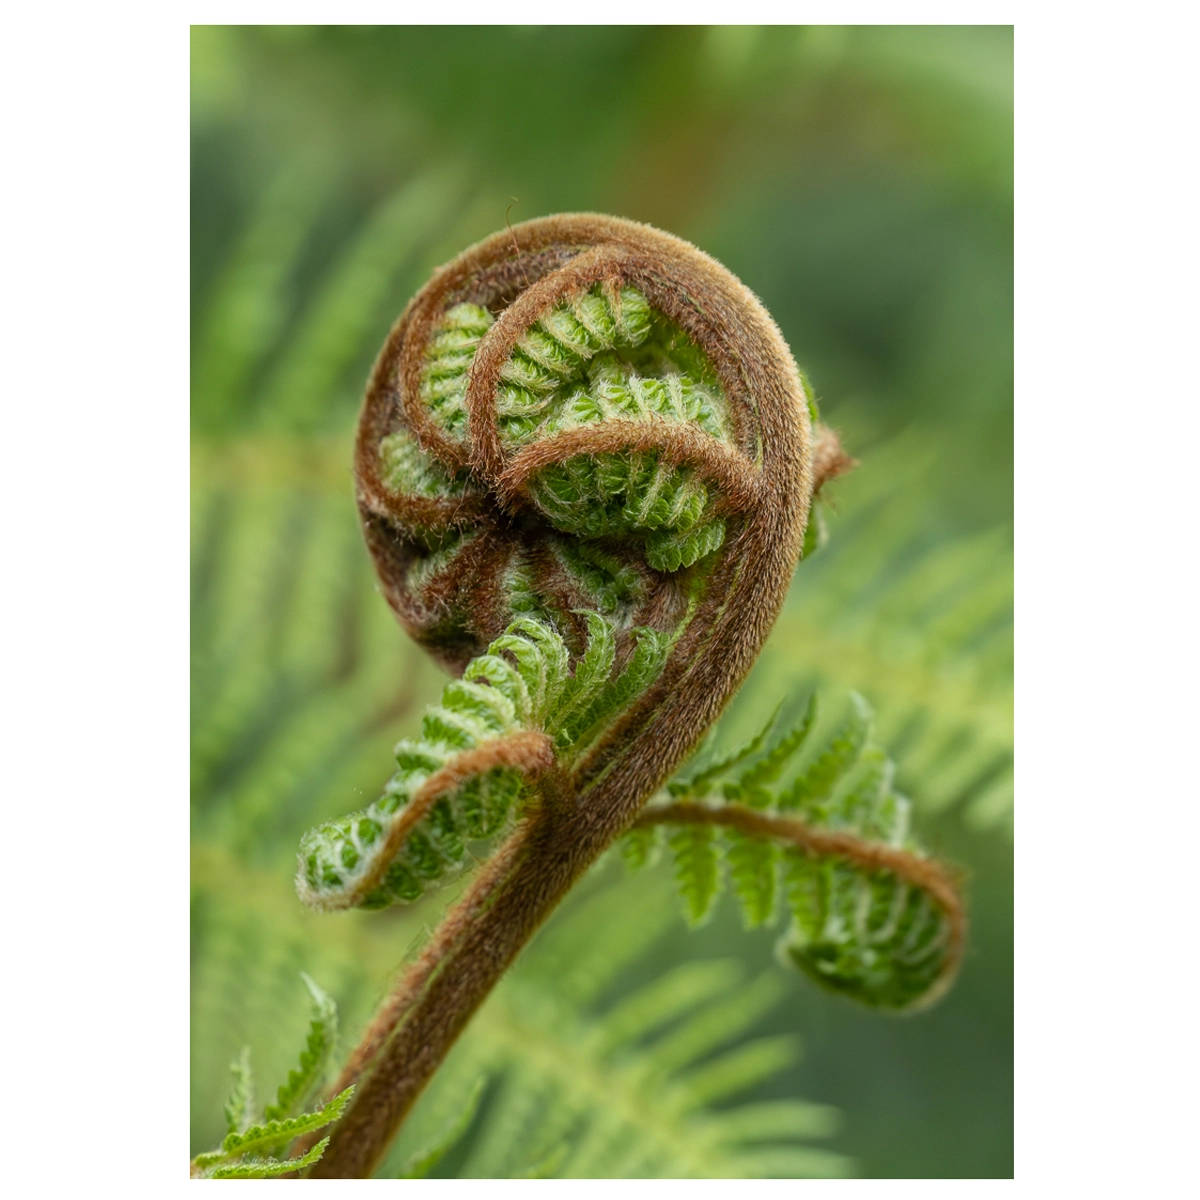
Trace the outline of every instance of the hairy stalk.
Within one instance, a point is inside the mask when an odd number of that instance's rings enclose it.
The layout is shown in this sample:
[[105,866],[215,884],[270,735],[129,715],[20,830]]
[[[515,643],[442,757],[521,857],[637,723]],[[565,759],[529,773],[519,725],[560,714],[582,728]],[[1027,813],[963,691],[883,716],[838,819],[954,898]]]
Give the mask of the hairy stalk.
[[[662,671],[576,748],[560,733],[553,764],[526,749],[509,757],[531,783],[519,822],[386,1000],[337,1085],[359,1080],[354,1099],[312,1176],[370,1176],[402,1120],[480,1003],[576,880],[637,817],[643,805],[695,746],[745,677],[775,620],[798,559],[815,486],[851,465],[830,433],[814,438],[811,400],[782,336],[757,299],[721,266],[683,241],[642,225],[600,216],[575,214],[530,222],[480,243],[437,272],[395,325],[373,370],[359,427],[355,466],[364,532],[385,596],[409,633],[455,673],[497,660],[498,637],[524,613],[556,626],[577,657],[589,641],[584,610],[611,614],[618,671],[634,661],[645,635],[670,639]],[[434,776],[404,800],[429,805],[451,778]]]

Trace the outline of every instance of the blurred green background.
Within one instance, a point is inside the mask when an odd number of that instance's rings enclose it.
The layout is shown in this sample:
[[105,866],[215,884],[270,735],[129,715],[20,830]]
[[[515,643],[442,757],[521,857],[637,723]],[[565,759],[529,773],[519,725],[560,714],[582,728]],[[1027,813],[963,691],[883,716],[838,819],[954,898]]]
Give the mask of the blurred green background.
[[[457,1105],[477,1074],[490,1080],[480,1118],[440,1172],[491,1176],[530,1168],[556,1136],[549,1113],[572,1113],[571,1152],[545,1169],[577,1174],[824,1174],[999,1177],[1012,1175],[1012,31],[1010,27],[376,27],[206,27],[192,31],[193,813],[193,1153],[218,1142],[229,1058],[249,1042],[266,1094],[282,1077],[307,1027],[302,968],[336,996],[352,1037],[450,895],[401,911],[320,917],[303,910],[292,892],[295,846],[309,825],[367,802],[390,773],[390,746],[412,732],[443,681],[389,618],[359,539],[352,496],[349,444],[365,374],[390,324],[433,267],[505,224],[557,211],[602,211],[649,222],[697,243],[761,295],[817,389],[824,414],[862,465],[833,488],[832,542],[802,567],[766,652],[723,723],[722,738],[745,736],[786,695],[865,693],[928,843],[968,870],[972,942],[959,984],[933,1012],[899,1020],[862,1012],[774,965],[772,932],[743,933],[728,897],[702,931],[685,932],[662,865],[642,876],[605,862],[543,933],[479,1018],[414,1116],[388,1171]],[[659,1035],[597,1050],[604,1016],[655,985],[676,997]],[[788,1150],[735,1147],[730,1112],[793,1097]]]

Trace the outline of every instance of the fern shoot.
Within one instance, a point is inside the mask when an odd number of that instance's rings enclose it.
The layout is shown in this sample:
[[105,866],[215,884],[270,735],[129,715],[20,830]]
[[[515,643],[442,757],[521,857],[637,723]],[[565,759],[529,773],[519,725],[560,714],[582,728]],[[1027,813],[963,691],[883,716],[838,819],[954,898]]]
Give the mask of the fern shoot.
[[[622,836],[632,864],[652,858],[665,831],[689,923],[705,921],[728,879],[750,926],[791,914],[781,956],[823,984],[876,1007],[908,1010],[927,1003],[949,984],[960,956],[964,923],[954,881],[908,837],[908,803],[893,790],[891,765],[873,742],[865,701],[826,746],[810,751],[816,708],[780,735],[770,726],[743,748],[673,776],[700,744],[751,667],[778,613],[798,559],[822,541],[813,503],[822,485],[851,466],[770,316],[738,279],[691,245],[646,226],[585,213],[532,221],[489,238],[440,269],[408,305],[385,342],[369,381],[354,452],[360,522],[384,597],[407,632],[455,677],[423,716],[420,735],[396,746],[396,771],[368,807],[318,826],[302,839],[296,881],[301,900],[321,911],[411,903],[469,867],[474,877],[385,1001],[341,1071],[330,1103],[347,1105],[309,1176],[370,1176],[438,1065],[510,964],[572,886]],[[222,1161],[203,1156],[205,1170],[233,1170],[238,1147],[255,1163],[304,1120],[297,1156],[316,1153],[316,1114],[287,1115],[309,1093],[324,1043],[311,1040],[300,1068],[281,1090],[264,1126],[231,1131]],[[695,1095],[715,1097],[760,1069],[766,1050],[698,1070]],[[550,1142],[519,1172],[544,1175],[575,1151]],[[695,1052],[682,1039],[662,1044],[662,1071]],[[249,1111],[248,1089],[230,1111]]]

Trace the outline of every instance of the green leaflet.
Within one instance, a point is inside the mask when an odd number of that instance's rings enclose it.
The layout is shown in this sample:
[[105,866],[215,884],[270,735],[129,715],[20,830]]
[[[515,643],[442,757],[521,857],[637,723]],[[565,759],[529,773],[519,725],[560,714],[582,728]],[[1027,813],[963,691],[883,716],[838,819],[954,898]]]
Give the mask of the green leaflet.
[[401,428],[381,440],[379,448],[382,482],[391,490],[400,494],[427,498],[452,497],[463,494],[466,484],[463,474],[453,476],[431,455],[421,449],[415,437],[408,430]]
[[324,824],[306,834],[301,843],[296,888],[304,902],[323,911],[351,907],[377,908],[414,900],[452,876],[466,860],[466,843],[495,836],[505,825],[525,795],[526,784],[517,768],[497,767],[468,779],[451,793],[438,799],[393,852],[381,881],[369,887],[366,882],[387,850],[389,831],[422,785],[458,754],[522,731],[542,731],[552,738],[563,764],[568,764],[658,677],[672,643],[670,636],[643,628],[630,631],[636,646],[625,668],[613,679],[616,641],[612,625],[600,614],[588,612],[589,645],[572,670],[567,646],[553,625],[532,617],[520,617],[455,679],[445,686],[440,703],[425,711],[420,739],[405,739],[396,746],[398,769],[378,800],[364,810]]
[[768,840],[751,837],[731,830],[724,833],[730,882],[741,907],[746,928],[752,928],[773,923],[776,903],[778,847]]
[[335,1002],[303,971],[300,975],[313,1001],[313,1014],[306,1046],[301,1053],[298,1066],[290,1071],[286,1081],[279,1087],[275,1103],[264,1108],[264,1118],[270,1120],[286,1119],[301,1109],[318,1088],[331,1059],[337,1036],[337,1010]]
[[720,757],[697,773],[671,782],[667,787],[671,794],[704,794],[710,783],[730,771],[735,766],[758,753],[773,729],[782,707],[782,703],[776,709],[766,724],[750,741]]
[[778,807],[785,809],[805,809],[809,815],[816,817],[824,815],[818,808],[819,802],[828,797],[839,781],[856,762],[869,733],[871,713],[866,701],[856,693],[851,693],[852,715],[826,748],[779,798]]
[[623,857],[631,870],[637,870],[649,864],[657,858],[661,845],[661,830],[658,826],[632,828],[622,839],[620,844]]
[[[501,371],[497,395],[497,423],[503,445],[515,449],[538,440],[615,420],[698,430],[723,446],[733,446],[732,427],[723,390],[703,353],[682,330],[653,310],[641,292],[627,286],[615,291],[598,283],[584,294],[562,300],[521,336]],[[656,450],[584,453],[540,469],[529,480],[529,497],[556,529],[580,539],[644,538],[646,560],[654,570],[674,572],[712,554],[724,543],[725,523],[716,515],[717,493],[695,468],[670,465]],[[420,394],[432,418],[451,438],[462,440],[467,432],[466,393],[468,376],[478,345],[494,320],[486,308],[460,303],[447,310],[426,349]],[[444,471],[441,478],[407,435],[394,435],[382,445],[385,476],[396,489],[415,494],[453,494]]]
[[207,1177],[214,1179],[259,1178],[270,1178],[299,1171],[313,1164],[321,1158],[330,1141],[328,1136],[319,1141],[308,1153],[295,1158],[280,1161],[276,1160],[251,1158],[237,1163],[216,1166]]
[[319,1088],[328,1065],[337,1026],[336,1004],[311,978],[301,973],[315,1008],[307,1043],[300,1056],[300,1064],[279,1088],[275,1104],[267,1106],[260,1122],[253,1117],[253,1091],[248,1046],[231,1065],[234,1082],[231,1096],[225,1107],[227,1131],[219,1149],[197,1155],[191,1162],[191,1175],[209,1178],[266,1178],[298,1171],[318,1161],[329,1141],[327,1136],[307,1153],[294,1159],[279,1158],[296,1137],[328,1126],[340,1118],[354,1091],[353,1085],[314,1112],[303,1112],[304,1101]]
[[718,849],[714,827],[707,825],[681,825],[669,834],[668,841],[674,855],[676,883],[685,905],[685,912],[690,925],[695,926],[703,922],[710,913],[719,890],[720,879]]
[[626,667],[611,686],[601,691],[589,708],[577,710],[577,715],[565,725],[564,734],[578,754],[594,741],[613,719],[632,704],[660,676],[676,636],[651,629],[633,629],[631,634],[635,641],[635,648]]
[[[705,920],[724,884],[723,861],[747,928],[772,923],[781,889],[792,921],[778,948],[781,961],[800,969],[823,986],[877,1008],[904,1009],[919,1005],[950,967],[950,918],[932,894],[887,870],[867,869],[843,856],[819,857],[781,841],[721,825],[684,822],[668,826],[667,842],[674,856],[676,884],[689,925]],[[799,771],[793,781],[771,789],[811,737],[818,711],[814,696],[801,721],[764,751],[775,717],[751,742],[686,780],[669,785],[668,794],[717,808],[730,802],[786,817],[799,809],[810,827],[848,833],[867,842],[884,844],[920,857],[922,852],[909,835],[910,802],[893,790],[894,767],[884,751],[871,743],[871,711],[862,697],[851,694],[851,716]],[[655,844],[656,827],[642,827],[627,833],[622,846],[631,867],[647,861]],[[722,783],[740,765],[741,773]]]
[[803,747],[814,726],[818,713],[817,697],[815,692],[810,698],[804,715],[800,722],[774,744],[769,751],[738,776],[735,786],[739,795],[750,795],[764,785],[774,782],[786,768],[787,764]]
[[250,1064],[250,1047],[244,1046],[238,1059],[230,1064],[230,1069],[234,1082],[230,1097],[224,1107],[228,1133],[236,1133],[244,1129],[250,1121],[253,1107],[253,1079]]
[[294,1169],[298,1162],[287,1166],[285,1161],[263,1156],[277,1146],[286,1145],[300,1135],[317,1130],[335,1122],[340,1118],[354,1091],[351,1085],[318,1111],[279,1121],[268,1121],[260,1125],[252,1125],[241,1134],[231,1133],[224,1139],[220,1150],[196,1156],[192,1163],[195,1170],[204,1172],[224,1164],[226,1160],[250,1158],[250,1162],[243,1164],[253,1172],[276,1166],[275,1174]]

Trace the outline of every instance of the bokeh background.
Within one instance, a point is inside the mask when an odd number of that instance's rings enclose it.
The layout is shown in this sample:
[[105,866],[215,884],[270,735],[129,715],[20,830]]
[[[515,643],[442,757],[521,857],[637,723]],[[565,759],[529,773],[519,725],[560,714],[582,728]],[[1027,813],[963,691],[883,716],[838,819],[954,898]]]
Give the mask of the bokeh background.
[[[305,1035],[308,1002],[296,972],[306,970],[338,999],[349,1041],[455,889],[403,911],[318,917],[303,910],[292,891],[295,845],[309,825],[367,802],[390,773],[391,744],[414,731],[443,679],[391,622],[357,534],[349,466],[351,434],[366,372],[390,324],[433,267],[505,224],[557,211],[597,210],[646,221],[689,239],[724,263],[766,302],[860,468],[832,488],[831,542],[801,568],[766,652],[723,723],[721,738],[744,737],[782,700],[819,688],[833,712],[851,687],[868,697],[927,841],[967,870],[973,932],[957,988],[932,1012],[898,1020],[860,1011],[774,964],[774,932],[744,933],[728,897],[701,931],[685,931],[664,865],[633,877],[606,861],[538,939],[468,1032],[383,1170],[388,1174],[461,1107],[476,1078],[487,1079],[481,1110],[438,1174],[732,1174],[1003,1177],[1012,1175],[1012,31],[1010,27],[496,27],[194,27],[192,36],[193,806],[193,1153],[219,1141],[228,1061],[248,1042],[267,1099]],[[616,1038],[612,1017],[633,999],[665,1013],[655,1031]],[[754,1121],[776,1122],[755,1146]]]

